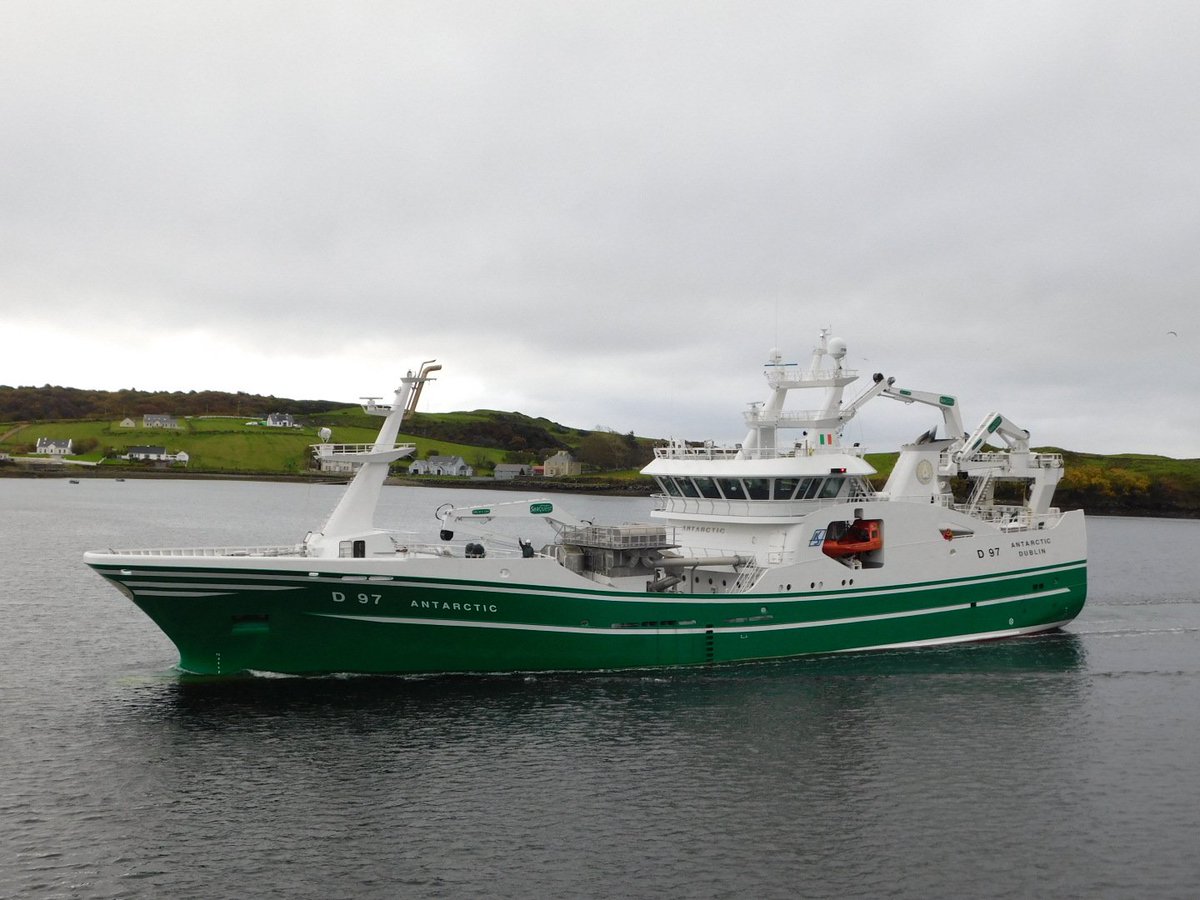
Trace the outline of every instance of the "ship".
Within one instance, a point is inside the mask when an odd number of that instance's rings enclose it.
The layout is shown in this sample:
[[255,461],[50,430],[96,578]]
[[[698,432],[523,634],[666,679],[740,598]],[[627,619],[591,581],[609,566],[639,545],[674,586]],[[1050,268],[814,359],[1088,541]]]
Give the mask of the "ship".
[[[1062,454],[1032,450],[1028,431],[996,411],[967,432],[956,395],[899,388],[895,379],[876,372],[853,400],[843,396],[860,374],[846,367],[847,343],[821,328],[807,364],[791,363],[773,349],[764,367],[766,398],[745,410],[745,439],[733,445],[673,439],[662,443],[643,471],[656,485],[646,522],[604,523],[578,517],[556,498],[441,505],[426,534],[377,526],[376,509],[393,463],[414,453],[415,445],[398,442],[401,425],[441,366],[432,360],[405,374],[389,405],[365,397],[363,411],[384,420],[373,444],[314,444],[319,458],[352,463],[357,471],[323,525],[293,545],[87,551],[84,562],[141,609],[177,647],[182,672],[221,676],[250,673],[480,674],[689,668],[1020,637],[1063,628],[1081,612],[1087,593],[1086,527],[1082,511],[1062,511],[1051,504],[1064,470]],[[886,400],[935,409],[942,419],[900,448],[884,483],[859,443],[846,444],[845,427],[865,404]],[[541,547],[518,536],[527,523],[552,535]],[[794,409],[792,394],[814,398],[809,409]]]

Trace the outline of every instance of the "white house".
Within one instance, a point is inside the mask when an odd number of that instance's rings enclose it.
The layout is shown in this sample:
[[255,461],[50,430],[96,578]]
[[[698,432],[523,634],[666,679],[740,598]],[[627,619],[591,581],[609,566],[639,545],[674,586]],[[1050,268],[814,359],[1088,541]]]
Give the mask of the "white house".
[[143,428],[169,428],[176,429],[180,427],[177,418],[173,416],[164,414],[147,414],[143,416]]
[[128,429],[137,427],[136,422],[130,417],[126,417],[120,422],[119,427]]
[[471,477],[474,473],[473,468],[466,463],[461,456],[450,456],[436,455],[423,460],[414,461],[408,468],[408,475],[421,475],[426,474],[463,477]]
[[176,453],[168,453],[164,446],[143,445],[129,447],[127,452],[122,458],[132,461],[166,462],[172,464],[181,464],[186,466],[190,458],[186,451],[180,451]]
[[269,414],[265,421],[265,425],[272,427],[297,427],[292,414],[275,412]]
[[64,456],[69,455],[72,451],[72,439],[61,440],[46,438],[38,438],[35,453],[53,456]]
[[498,480],[509,480],[521,476],[528,476],[533,474],[533,467],[526,464],[506,464],[502,463],[495,466],[494,473],[494,478]]
[[319,466],[319,471],[342,474],[352,474],[357,472],[363,463],[348,460],[318,456]]
[[564,477],[582,474],[582,464],[574,459],[568,451],[560,450],[543,463],[543,474],[547,477]]
[[326,473],[347,474],[354,474],[361,468],[362,462],[354,459],[349,453],[338,453],[339,449],[345,450],[366,449],[365,447],[355,447],[351,445],[337,445],[329,443],[327,439],[332,435],[326,427],[319,432],[324,439],[322,443],[311,445],[312,453],[319,465],[319,471]]

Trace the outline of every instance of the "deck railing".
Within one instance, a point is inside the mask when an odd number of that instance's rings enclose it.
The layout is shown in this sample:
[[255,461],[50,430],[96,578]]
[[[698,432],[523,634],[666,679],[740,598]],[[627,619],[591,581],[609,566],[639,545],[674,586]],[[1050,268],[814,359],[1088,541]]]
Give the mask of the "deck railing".
[[615,550],[660,548],[675,545],[675,527],[656,525],[623,525],[621,526],[601,526],[567,527],[563,529],[558,543]]
[[302,557],[307,555],[305,545],[298,544],[287,546],[225,547],[142,549],[108,549],[109,554],[124,556],[210,557]]

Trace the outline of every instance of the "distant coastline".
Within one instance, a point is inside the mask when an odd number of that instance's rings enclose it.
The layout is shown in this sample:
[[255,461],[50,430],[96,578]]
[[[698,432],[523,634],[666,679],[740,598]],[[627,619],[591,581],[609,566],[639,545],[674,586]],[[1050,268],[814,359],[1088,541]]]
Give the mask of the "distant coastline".
[[[322,473],[314,468],[312,448],[326,428],[339,443],[373,442],[379,423],[359,408],[326,401],[301,401],[241,394],[146,394],[134,391],[111,393],[59,388],[0,388],[0,477],[97,478],[181,478],[197,480],[248,480],[328,484],[346,483],[351,473]],[[458,456],[474,470],[474,477],[393,476],[392,484],[472,490],[500,490],[535,494],[547,492],[647,497],[657,489],[652,481],[638,473],[663,441],[604,429],[584,430],[516,412],[480,409],[471,411],[414,414],[397,440],[415,444],[412,460],[426,460],[435,455]],[[1052,501],[1060,510],[1079,509],[1094,515],[1200,518],[1200,459],[1182,460],[1148,454],[1091,454],[1051,447],[1037,448],[1063,455],[1065,472]],[[489,477],[498,465],[519,463],[534,469],[562,450],[582,464],[584,475],[550,479],[535,475],[508,480]],[[35,461],[29,456],[40,438],[74,442],[73,456],[63,463],[42,456]],[[187,466],[158,467],[158,463],[129,461],[131,448],[188,456]],[[866,453],[866,460],[880,473],[871,480],[881,489],[897,458],[894,453]],[[171,427],[148,427],[143,415],[170,420]],[[171,415],[149,416],[150,409]]]
[[[535,496],[545,493],[555,493],[639,497],[649,497],[658,490],[649,477],[591,475],[572,478],[547,478],[536,476],[506,480],[499,480],[487,477],[463,478],[431,476],[392,476],[387,479],[387,485],[458,490],[486,490],[507,491]],[[339,486],[348,483],[350,476],[319,473],[216,472],[179,469],[145,469],[90,467],[63,465],[26,466],[7,464],[0,466],[0,478],[19,478],[112,481],[118,479],[273,482]],[[1091,497],[1080,497],[1081,490],[1066,488],[1055,504],[1062,509],[1083,509],[1086,514],[1096,516],[1190,519],[1200,518],[1200,491],[1191,491],[1172,494],[1173,499],[1156,508],[1142,495],[1124,495],[1103,491]],[[1200,460],[1174,461],[1200,471]]]
[[[91,480],[180,480],[245,481],[340,485],[348,483],[350,476],[314,472],[302,474],[282,473],[210,472],[184,469],[140,469],[44,465],[38,466],[0,465],[0,478]],[[589,478],[567,479],[536,477],[502,480],[485,477],[461,478],[430,476],[390,476],[386,485],[467,490],[503,490],[533,494],[544,492],[630,496],[649,496],[656,490],[650,479],[610,478]]]

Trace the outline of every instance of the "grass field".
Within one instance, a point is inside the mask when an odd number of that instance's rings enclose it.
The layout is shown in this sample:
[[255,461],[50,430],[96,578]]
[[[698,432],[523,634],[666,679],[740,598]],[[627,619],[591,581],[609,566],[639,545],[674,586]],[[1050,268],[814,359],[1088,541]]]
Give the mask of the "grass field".
[[[300,473],[310,469],[311,446],[319,441],[316,428],[273,428],[246,424],[242,420],[227,418],[194,418],[181,420],[181,429],[120,428],[119,421],[81,421],[42,423],[21,427],[0,425],[0,433],[6,436],[0,443],[0,451],[15,455],[32,450],[39,438],[70,439],[77,445],[92,442],[96,446],[71,459],[99,462],[112,452],[123,455],[130,447],[142,445],[163,446],[170,453],[185,451],[189,456],[189,470],[246,473]],[[400,435],[398,441],[417,444],[416,459],[431,453],[462,456],[469,464],[478,468],[489,468],[503,460],[504,451],[445,442],[419,437]],[[336,424],[331,441],[337,443],[372,443],[376,437],[379,420],[363,416],[363,424]],[[136,465],[108,458],[103,465]]]

